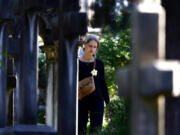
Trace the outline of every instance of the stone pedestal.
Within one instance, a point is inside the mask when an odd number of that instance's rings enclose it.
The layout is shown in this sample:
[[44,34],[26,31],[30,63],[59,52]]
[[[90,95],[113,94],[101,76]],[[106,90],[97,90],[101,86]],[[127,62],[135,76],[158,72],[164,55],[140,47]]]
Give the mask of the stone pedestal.
[[53,129],[47,126],[30,125],[29,125],[20,125],[12,127],[7,127],[0,130],[0,135],[57,135],[57,132]]
[[48,75],[47,78],[47,88],[46,105],[46,121],[47,125],[51,126],[52,127],[57,130],[57,118],[58,120],[57,113],[57,93],[58,87],[57,89],[58,83],[57,84],[58,79],[57,76],[58,78],[58,70],[57,63],[48,63],[47,70]]

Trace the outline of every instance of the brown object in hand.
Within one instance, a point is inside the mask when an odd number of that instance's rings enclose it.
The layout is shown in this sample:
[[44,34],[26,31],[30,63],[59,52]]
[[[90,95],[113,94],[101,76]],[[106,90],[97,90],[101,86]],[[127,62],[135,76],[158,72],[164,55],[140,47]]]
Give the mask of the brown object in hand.
[[79,82],[79,92],[78,90],[79,94],[78,92],[79,98],[78,96],[79,100],[88,95],[92,93],[95,89],[95,85],[93,76],[89,76],[91,77],[88,77],[80,81]]

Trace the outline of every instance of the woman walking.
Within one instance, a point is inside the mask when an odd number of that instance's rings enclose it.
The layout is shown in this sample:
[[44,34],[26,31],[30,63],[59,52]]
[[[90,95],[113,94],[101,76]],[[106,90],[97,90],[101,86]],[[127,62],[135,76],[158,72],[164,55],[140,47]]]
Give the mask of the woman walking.
[[78,129],[79,135],[86,135],[86,131],[88,119],[88,116],[90,116],[90,133],[93,133],[102,128],[103,119],[104,107],[104,100],[107,105],[109,102],[109,96],[108,91],[105,80],[104,67],[104,63],[100,60],[95,58],[96,53],[100,44],[98,39],[96,35],[87,35],[84,40],[84,54],[79,59],[79,81],[80,81],[87,77],[93,76],[95,84],[95,90],[90,94],[86,96],[81,99],[79,99],[79,116]]

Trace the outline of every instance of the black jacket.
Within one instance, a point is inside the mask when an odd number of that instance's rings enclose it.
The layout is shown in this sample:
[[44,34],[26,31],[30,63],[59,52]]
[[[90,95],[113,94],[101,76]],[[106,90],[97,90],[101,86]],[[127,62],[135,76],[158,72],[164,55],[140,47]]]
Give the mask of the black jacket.
[[[98,100],[104,100],[107,105],[109,102],[109,96],[107,87],[105,79],[104,68],[104,64],[101,60],[97,59],[96,60],[96,65],[95,69],[97,70],[97,76],[94,76],[95,83],[95,87],[96,87],[95,91],[89,95],[83,98],[82,100],[87,100],[91,102],[92,101],[96,102]],[[91,72],[93,69],[94,62],[84,62],[80,60],[79,61],[79,81],[80,81],[85,78],[91,76],[92,76]]]

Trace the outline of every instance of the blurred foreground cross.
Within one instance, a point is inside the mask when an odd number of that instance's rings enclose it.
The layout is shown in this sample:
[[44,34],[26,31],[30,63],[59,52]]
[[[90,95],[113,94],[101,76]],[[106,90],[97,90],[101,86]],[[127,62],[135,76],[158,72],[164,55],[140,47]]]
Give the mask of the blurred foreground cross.
[[133,59],[131,67],[118,71],[117,75],[117,79],[119,94],[121,96],[129,97],[131,101],[131,135],[165,135],[165,129],[164,125],[165,117],[165,99],[164,101],[165,94],[171,94],[175,96],[179,96],[180,92],[178,85],[180,81],[180,64],[176,61],[164,61],[165,41],[165,15],[164,11],[158,2],[147,3],[145,2],[140,3],[134,8],[133,15],[133,34]]

